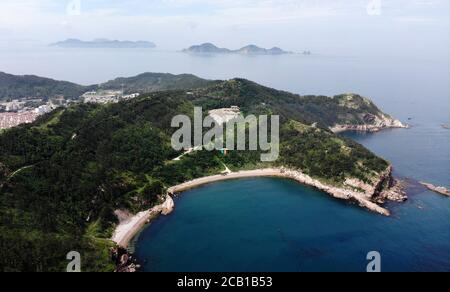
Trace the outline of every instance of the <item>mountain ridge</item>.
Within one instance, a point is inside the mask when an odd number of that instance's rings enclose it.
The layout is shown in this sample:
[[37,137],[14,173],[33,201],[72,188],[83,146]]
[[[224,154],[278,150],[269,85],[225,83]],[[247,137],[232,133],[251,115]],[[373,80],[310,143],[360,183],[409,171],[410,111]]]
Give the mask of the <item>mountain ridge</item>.
[[133,93],[138,92],[142,93],[151,92],[162,90],[177,90],[195,88],[205,86],[213,81],[208,80],[189,74],[182,74],[178,75],[166,73],[153,73],[149,72],[130,77],[120,77],[100,84],[88,85],[81,85],[66,81],[61,81],[49,78],[32,75],[16,75],[0,72],[0,102],[10,99],[33,98],[52,98],[56,96],[63,96],[67,99],[77,99],[86,92],[99,89],[121,90],[123,85],[126,93]]

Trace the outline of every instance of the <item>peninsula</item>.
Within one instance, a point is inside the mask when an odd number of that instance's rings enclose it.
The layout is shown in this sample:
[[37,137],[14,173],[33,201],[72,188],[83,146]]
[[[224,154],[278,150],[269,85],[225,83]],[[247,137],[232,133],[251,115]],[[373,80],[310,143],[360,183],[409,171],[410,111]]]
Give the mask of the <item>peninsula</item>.
[[[316,188],[333,197],[349,201],[382,215],[390,215],[384,201],[402,201],[406,199],[392,174],[392,165],[359,144],[329,130],[338,125],[346,125],[363,129],[380,126],[377,118],[388,117],[372,101],[357,94],[333,96],[304,96],[266,87],[245,79],[236,79],[217,81],[206,80],[190,75],[172,75],[148,73],[136,77],[115,80],[105,83],[113,87],[118,84],[141,94],[127,100],[109,104],[78,103],[59,108],[40,117],[32,123],[0,132],[0,199],[3,218],[0,234],[9,251],[5,254],[4,263],[13,263],[7,270],[35,270],[57,271],[65,269],[67,250],[75,250],[96,261],[86,261],[82,271],[110,271],[116,268],[108,251],[118,245],[126,246],[130,240],[151,218],[162,212],[168,214],[173,207],[170,194],[211,182],[242,177],[269,176],[288,178]],[[273,162],[261,162],[260,158],[264,151],[201,151],[197,148],[186,154],[171,147],[171,138],[176,129],[171,127],[172,118],[180,114],[191,116],[195,107],[202,107],[204,112],[227,118],[228,114],[238,110],[246,115],[278,115],[280,119],[280,158]],[[24,88],[28,90],[27,78],[12,78],[17,90]],[[30,261],[42,263],[38,266],[29,266]],[[49,85],[62,83],[45,80]]]

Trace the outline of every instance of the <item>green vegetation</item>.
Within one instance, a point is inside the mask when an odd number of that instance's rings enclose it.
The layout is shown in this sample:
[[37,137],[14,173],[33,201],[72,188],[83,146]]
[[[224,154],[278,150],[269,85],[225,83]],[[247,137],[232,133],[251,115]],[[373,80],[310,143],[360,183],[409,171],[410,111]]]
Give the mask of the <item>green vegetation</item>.
[[[286,166],[299,169],[317,178],[339,185],[348,177],[356,177],[366,181],[387,168],[388,164],[358,144],[331,133],[327,127],[341,121],[342,114],[356,122],[362,114],[377,110],[375,106],[361,98],[362,105],[343,106],[340,98],[304,97],[263,87],[251,82],[239,79],[219,83],[215,82],[204,88],[199,88],[192,92],[174,91],[151,93],[127,102],[103,106],[82,104],[48,114],[33,124],[14,128],[0,134],[0,248],[2,252],[0,259],[0,271],[64,271],[67,263],[65,259],[67,252],[74,250],[81,252],[83,257],[83,271],[110,271],[114,269],[109,253],[111,232],[117,221],[113,211],[123,208],[136,212],[153,206],[168,187],[196,178],[219,173],[224,170],[223,163],[233,170],[275,166]],[[206,109],[237,105],[247,113],[259,114],[266,113],[280,114],[282,118],[281,135],[281,157],[277,162],[270,164],[260,163],[260,152],[232,151],[227,157],[215,152],[200,151],[184,157],[179,161],[171,161],[180,154],[170,147],[170,137],[175,130],[170,127],[171,119],[178,114],[192,115],[194,105],[201,105]]]
[[29,98],[41,98],[48,99],[61,95],[68,99],[77,99],[86,92],[99,89],[118,90],[124,89],[125,94],[138,93],[148,93],[169,90],[186,90],[204,87],[215,82],[210,81],[188,74],[177,75],[158,73],[145,73],[137,76],[126,78],[120,78],[98,85],[84,86],[68,82],[49,79],[36,76],[18,76],[0,72],[0,101],[6,101],[10,99]]
[[368,114],[373,115],[380,115],[382,112],[371,101],[356,94],[340,95],[334,97],[320,96],[303,96],[262,86],[253,82],[241,79],[237,79],[200,89],[196,91],[195,103],[203,106],[209,109],[216,108],[234,106],[239,106],[245,113],[262,114],[278,114],[284,122],[291,120],[299,121],[310,126],[316,122],[318,127],[325,128],[332,127],[337,124],[353,124],[357,125],[371,122],[366,120]]
[[205,87],[213,82],[188,74],[177,75],[160,73],[145,73],[129,78],[118,78],[100,85],[99,86],[104,89],[121,89],[124,85],[124,92],[130,94],[138,92],[143,93],[147,93],[170,90],[184,90]]
[[0,72],[0,101],[5,101],[9,99],[28,98],[28,97],[39,98],[51,98],[59,95],[63,95],[67,98],[76,99],[84,93],[95,87],[87,87],[64,81],[58,81],[46,78],[28,75],[26,76],[16,76]]

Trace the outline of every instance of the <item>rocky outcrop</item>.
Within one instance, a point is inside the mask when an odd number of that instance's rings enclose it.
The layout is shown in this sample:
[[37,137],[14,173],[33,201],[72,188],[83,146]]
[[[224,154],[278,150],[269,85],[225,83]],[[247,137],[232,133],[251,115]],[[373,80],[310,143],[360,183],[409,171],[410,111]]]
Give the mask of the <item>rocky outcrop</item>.
[[116,268],[115,272],[122,273],[133,273],[138,272],[141,267],[140,266],[135,258],[125,249],[121,247],[119,247],[111,249],[111,257],[112,259],[115,263],[117,268]]
[[388,201],[403,202],[407,200],[408,198],[405,191],[405,184],[401,181],[394,178],[392,173],[393,169],[391,165],[386,171],[382,173],[377,184],[376,183],[375,191],[373,194],[373,200],[380,204],[383,204]]
[[167,215],[171,214],[173,212],[175,205],[173,200],[171,196],[167,195],[166,200],[161,206],[161,214],[166,216]]
[[406,188],[402,182],[395,179],[392,174],[393,170],[392,166],[390,166],[377,177],[373,179],[372,184],[366,183],[360,180],[356,179],[347,179],[344,184],[348,186],[352,187],[356,190],[362,190],[365,194],[368,199],[373,201],[379,204],[383,204],[388,201],[403,202],[407,200],[407,196],[404,190]]
[[140,230],[155,217],[159,215],[159,214],[168,215],[174,210],[175,205],[173,199],[168,195],[162,198],[165,201],[159,205],[154,206],[152,209],[145,211],[139,212],[138,214],[134,215],[125,210],[116,210],[115,213],[119,221],[119,224],[116,228],[114,232],[112,237],[112,241],[116,242],[120,246],[126,248],[135,235]]
[[424,186],[428,189],[432,191],[446,196],[450,196],[450,190],[447,189],[447,188],[440,186],[435,186],[435,185],[423,182],[420,182],[420,184]]
[[390,216],[390,211],[380,206],[372,200],[374,194],[369,191],[369,187],[367,186],[367,191],[360,189],[356,189],[356,186],[350,187],[339,187],[327,185],[301,172],[294,170],[282,169],[281,171],[284,177],[290,178],[304,184],[314,187],[327,193],[336,198],[346,200],[353,201],[362,207],[385,216]]
[[365,124],[337,124],[329,129],[335,133],[339,133],[347,131],[370,132],[378,132],[385,129],[394,128],[408,128],[409,126],[404,124],[400,121],[387,116],[382,114],[381,115],[365,114],[362,118]]
[[130,242],[140,230],[154,218],[158,216],[159,214],[168,215],[173,212],[175,205],[173,199],[167,194],[163,203],[154,207],[150,210],[141,212],[135,215],[132,214],[126,210],[117,210],[114,212],[120,222],[113,235],[112,240],[117,243],[118,247],[111,250],[112,257],[117,267],[116,272],[137,272],[140,267],[132,254],[127,251],[127,248]]
[[384,203],[389,200],[399,202],[403,202],[408,199],[401,184],[394,179],[392,175],[392,167],[390,167],[374,179],[372,184],[364,182],[355,178],[348,178],[345,182],[343,187],[334,187],[326,185],[298,171],[282,169],[285,176],[290,177],[302,183],[315,187],[328,193],[334,197],[341,199],[357,201],[356,202],[361,206],[375,212],[388,216],[391,215],[389,211],[379,205]]

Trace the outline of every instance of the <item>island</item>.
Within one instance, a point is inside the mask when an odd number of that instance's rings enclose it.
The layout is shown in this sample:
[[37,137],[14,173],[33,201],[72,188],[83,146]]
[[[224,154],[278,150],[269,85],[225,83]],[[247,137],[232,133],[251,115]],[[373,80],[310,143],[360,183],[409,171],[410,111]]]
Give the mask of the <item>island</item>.
[[259,47],[255,45],[249,45],[236,50],[233,50],[225,48],[220,48],[211,43],[203,43],[205,44],[191,46],[190,48],[182,50],[186,53],[203,54],[231,54],[254,55],[277,55],[292,54],[292,52],[285,51],[280,48],[276,47],[269,49]]
[[[167,75],[156,73],[146,73],[139,76],[108,82],[113,87],[119,84],[128,90],[142,93],[117,103],[78,103],[58,108],[39,117],[35,122],[0,132],[0,200],[1,216],[0,237],[5,252],[3,260],[8,270],[64,271],[67,264],[66,257],[67,251],[74,250],[82,252],[84,259],[83,271],[133,271],[137,266],[124,251],[130,240],[147,222],[161,213],[169,214],[174,207],[172,197],[186,189],[217,181],[248,177],[269,176],[292,179],[301,184],[313,187],[334,198],[348,202],[348,208],[362,207],[381,216],[389,216],[390,212],[384,203],[390,201],[402,202],[407,198],[398,181],[393,176],[393,165],[361,145],[334,132],[335,125],[345,125],[344,129],[370,130],[397,127],[397,123],[386,123],[380,128],[380,119],[390,116],[382,111],[369,99],[356,94],[329,96],[299,95],[266,87],[246,79],[206,80],[190,75]],[[280,116],[280,155],[278,161],[262,162],[260,157],[265,151],[200,151],[201,147],[177,152],[171,146],[171,138],[176,129],[171,127],[172,118],[181,114],[192,116],[195,107],[202,107],[204,113],[212,113],[221,118],[227,118],[229,113]],[[166,83],[163,90],[160,86],[162,79]]]
[[67,40],[51,44],[50,46],[65,48],[110,48],[114,49],[131,48],[154,48],[157,46],[153,42],[143,41],[126,41],[103,39],[97,39],[90,41],[85,41],[77,39],[67,39]]

